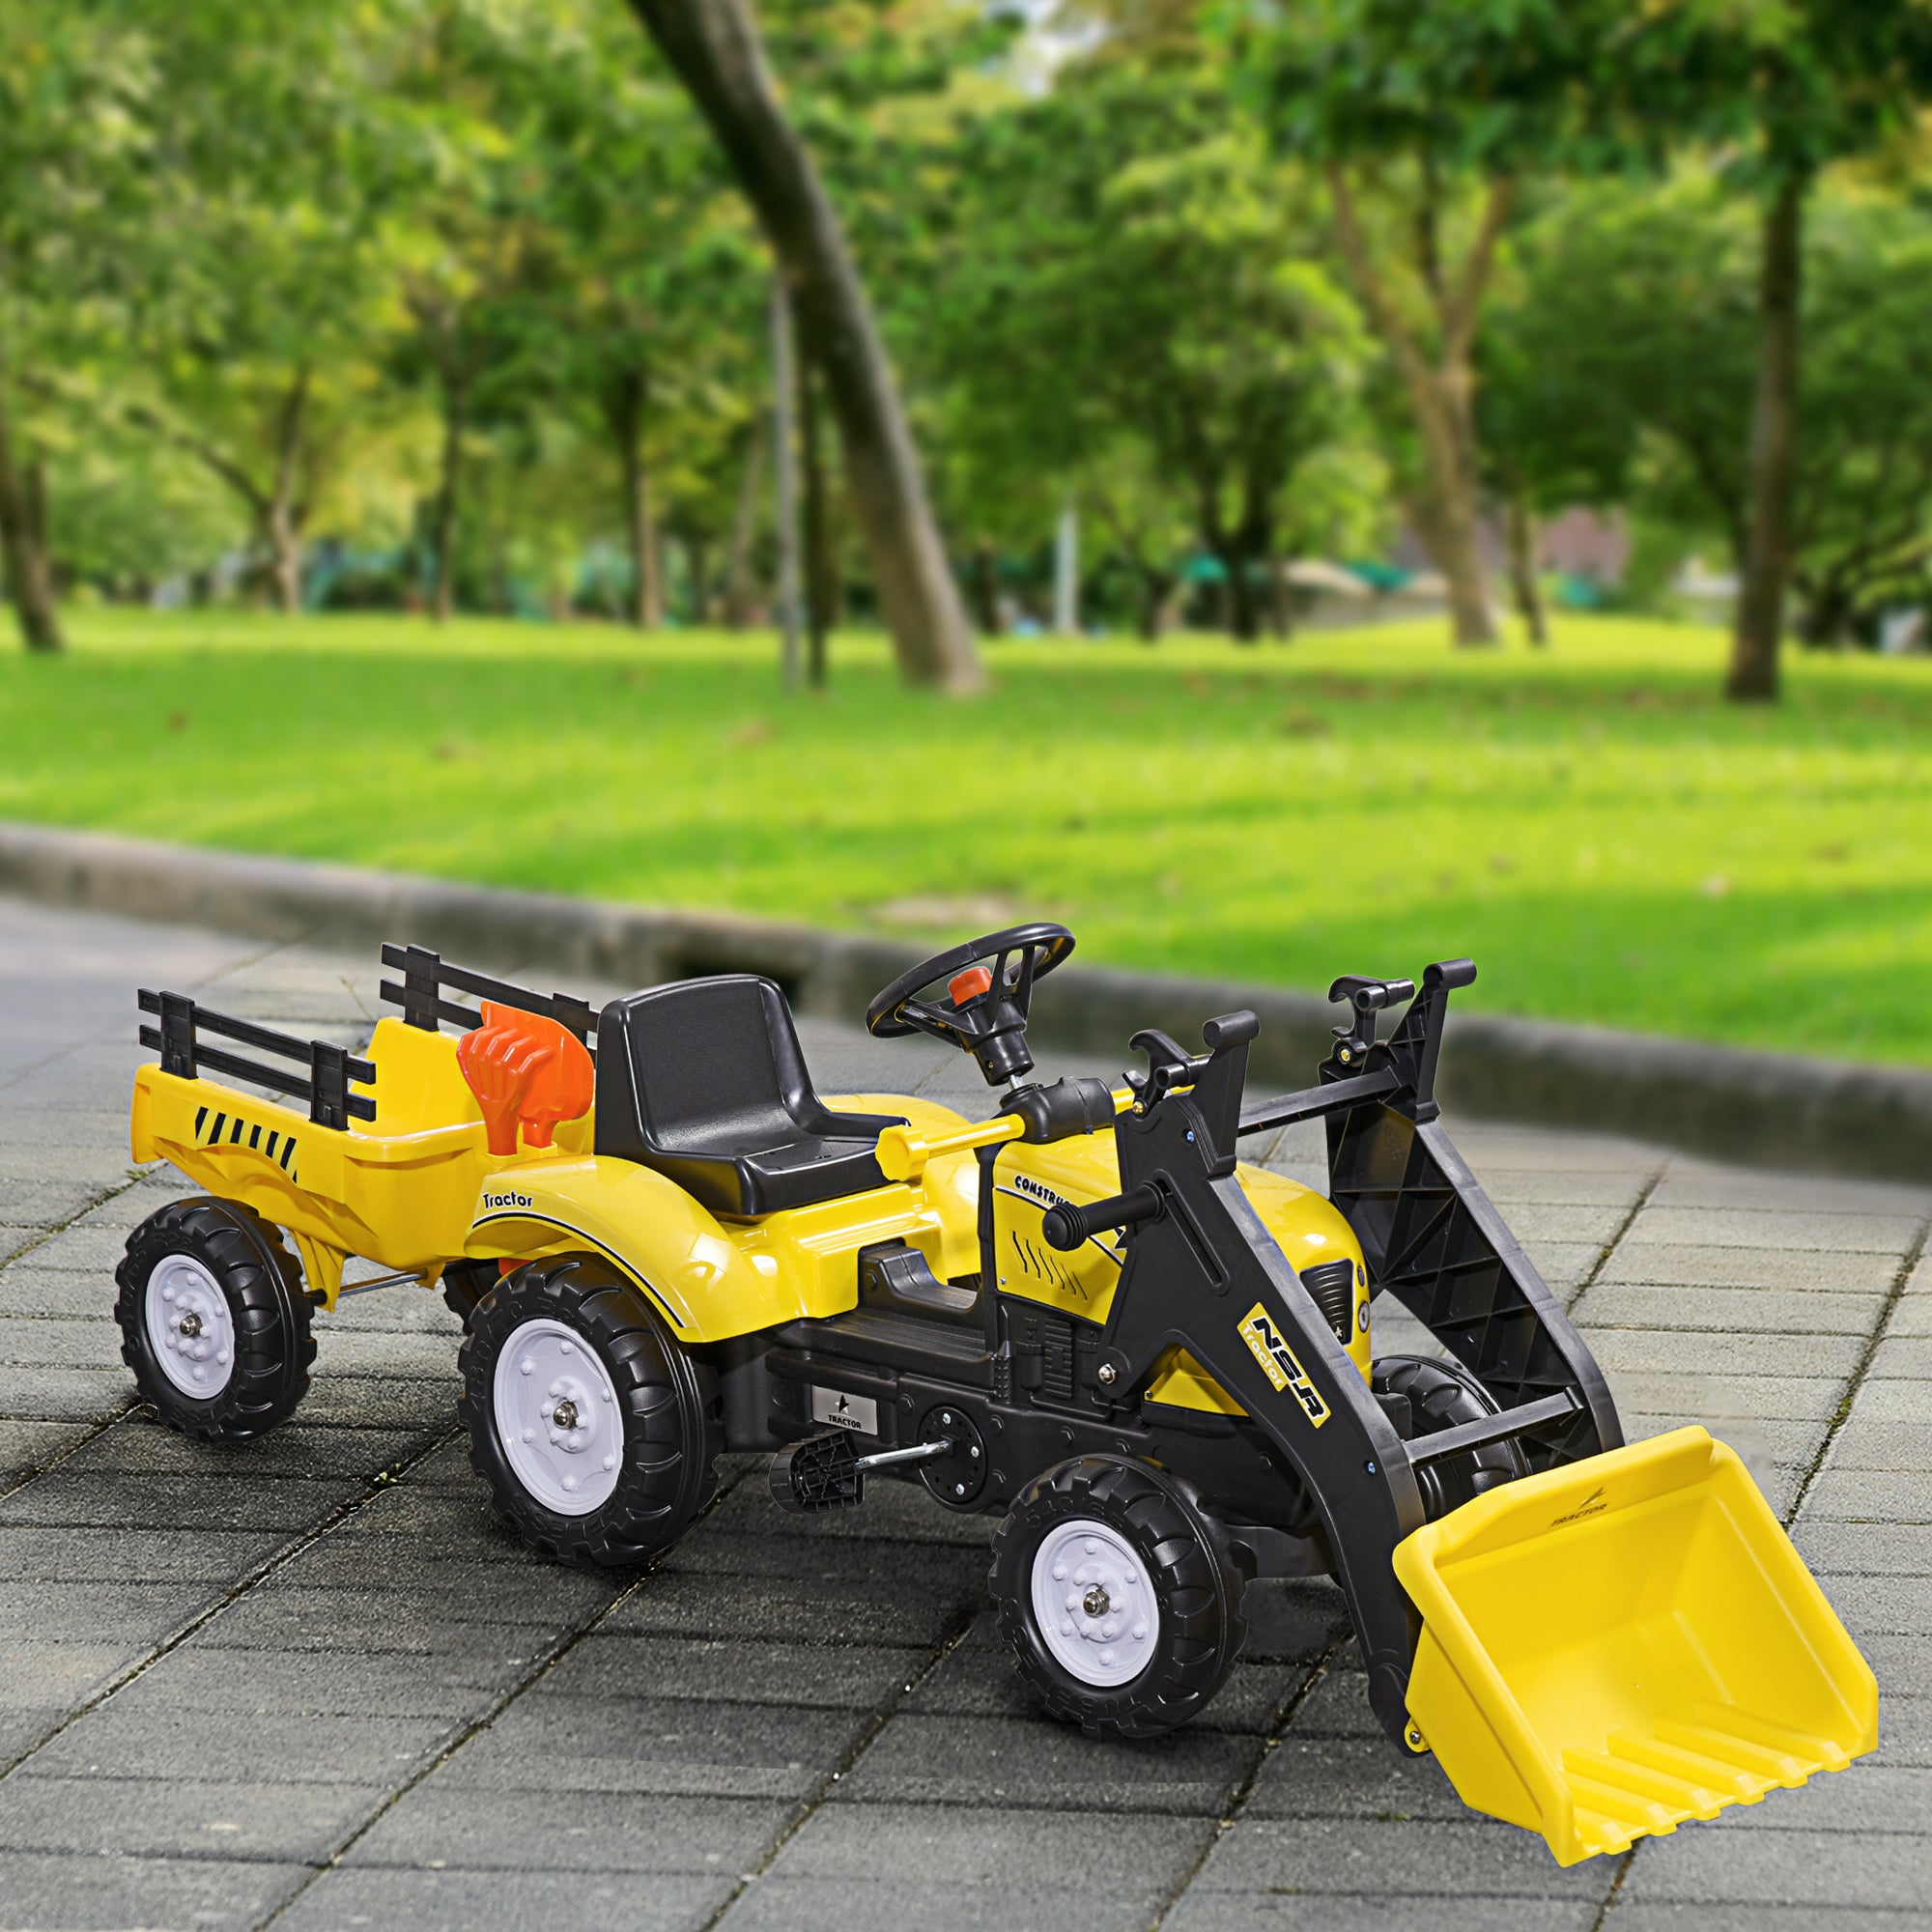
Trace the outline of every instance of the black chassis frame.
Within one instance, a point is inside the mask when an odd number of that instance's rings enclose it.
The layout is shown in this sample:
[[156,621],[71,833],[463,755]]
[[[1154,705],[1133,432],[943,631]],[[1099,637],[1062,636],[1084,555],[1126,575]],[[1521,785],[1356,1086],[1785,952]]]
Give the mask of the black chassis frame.
[[[875,1401],[881,1448],[932,1439],[935,1416],[952,1414],[952,1433],[985,1446],[972,1463],[952,1456],[894,1470],[956,1510],[1001,1509],[1045,1469],[1083,1453],[1118,1453],[1161,1463],[1206,1496],[1248,1568],[1262,1575],[1333,1574],[1347,1600],[1378,1721],[1400,1745],[1420,1621],[1392,1570],[1394,1548],[1426,1520],[1415,1470],[1425,1463],[1513,1436],[1535,1471],[1575,1462],[1622,1444],[1622,1431],[1600,1368],[1441,1128],[1434,1089],[1449,992],[1475,978],[1464,959],[1429,966],[1420,983],[1345,978],[1330,992],[1355,1009],[1311,1090],[1241,1107],[1252,1014],[1208,1022],[1198,1057],[1152,1030],[1132,1041],[1150,1060],[1133,1109],[1117,1122],[1122,1194],[1074,1211],[1073,1232],[1123,1229],[1124,1266],[1104,1326],[1071,1320],[1074,1374],[1057,1400],[1025,1385],[1028,1324],[1040,1321],[1038,1305],[1005,1295],[958,1297],[961,1315],[949,1322],[863,1305],[851,1316],[799,1322],[726,1349],[727,1430],[736,1448],[813,1435],[811,1384]],[[1326,1122],[1331,1197],[1360,1239],[1374,1291],[1391,1293],[1483,1383],[1495,1415],[1406,1441],[1246,1198],[1236,1176],[1237,1137],[1317,1118]],[[1170,1346],[1183,1347],[1248,1412],[1236,1420],[1145,1401],[1151,1372]],[[1407,1001],[1388,1040],[1376,1038],[1378,1010]],[[982,1184],[981,1251],[990,1247],[992,1188]],[[998,1280],[987,1252],[980,1279]]]

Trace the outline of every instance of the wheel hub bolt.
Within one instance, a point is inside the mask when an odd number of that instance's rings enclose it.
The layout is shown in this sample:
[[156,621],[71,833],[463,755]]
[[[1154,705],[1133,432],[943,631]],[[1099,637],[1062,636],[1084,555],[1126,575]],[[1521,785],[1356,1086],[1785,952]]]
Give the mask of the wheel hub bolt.
[[556,1404],[553,1416],[553,1420],[557,1428],[564,1431],[574,1430],[579,1424],[579,1411],[574,1402],[568,1399],[564,1399]]
[[1102,1617],[1111,1606],[1111,1601],[1104,1587],[1096,1583],[1088,1589],[1082,1601],[1084,1611],[1091,1617]]
[[199,1315],[191,1311],[184,1315],[179,1324],[179,1331],[185,1337],[191,1339],[198,1336],[202,1329],[202,1322]]

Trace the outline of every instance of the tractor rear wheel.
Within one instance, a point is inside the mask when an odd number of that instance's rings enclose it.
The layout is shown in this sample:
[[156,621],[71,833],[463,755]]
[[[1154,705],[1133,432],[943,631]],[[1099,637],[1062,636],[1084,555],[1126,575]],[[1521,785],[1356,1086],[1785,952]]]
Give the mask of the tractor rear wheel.
[[1002,1632],[1048,1713],[1093,1733],[1140,1738],[1159,1734],[1193,1718],[1219,1690],[1246,1637],[1241,1605],[1244,1579],[1218,1526],[1187,1488],[1152,1463],[1098,1454],[1065,1462],[1028,1486],[998,1528],[990,1581]]
[[315,1348],[300,1269],[275,1228],[243,1205],[208,1196],[169,1203],[132,1231],[117,1272],[116,1318],[123,1335],[123,1353],[142,1395],[164,1423],[202,1442],[234,1442],[259,1436],[288,1417],[307,1390]]
[[458,1405],[469,1431],[471,1464],[490,1486],[495,1510],[534,1548],[555,1559],[588,1566],[628,1567],[642,1564],[673,1544],[716,1492],[716,1461],[724,1449],[721,1397],[714,1370],[686,1350],[634,1284],[599,1257],[572,1256],[531,1263],[500,1280],[471,1310],[459,1357],[464,1386]]

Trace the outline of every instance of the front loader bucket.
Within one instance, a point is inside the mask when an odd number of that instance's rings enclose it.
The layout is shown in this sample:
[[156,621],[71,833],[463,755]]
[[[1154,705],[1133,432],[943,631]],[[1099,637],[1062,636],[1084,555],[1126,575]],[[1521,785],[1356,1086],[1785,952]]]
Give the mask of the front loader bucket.
[[1408,1691],[1411,1745],[1432,1748],[1461,1797],[1472,1807],[1542,1833],[1560,1864],[1627,1848],[1634,1839],[1806,1780],[1815,1771],[1840,1770],[1877,1746],[1877,1682],[1737,1455],[1698,1428],[1687,1428],[1500,1487],[1411,1535],[1396,1548],[1395,1569],[1424,1621]]

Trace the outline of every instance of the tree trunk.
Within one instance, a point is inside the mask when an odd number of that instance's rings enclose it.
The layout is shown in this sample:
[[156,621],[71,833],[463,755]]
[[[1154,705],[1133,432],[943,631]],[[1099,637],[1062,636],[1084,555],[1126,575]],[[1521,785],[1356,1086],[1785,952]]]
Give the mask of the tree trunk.
[[1540,534],[1539,521],[1521,491],[1511,491],[1507,503],[1507,536],[1512,583],[1519,611],[1527,628],[1530,642],[1536,646],[1547,646],[1548,639],[1547,613],[1537,570]]
[[1455,277],[1447,277],[1435,254],[1436,229],[1433,196],[1418,226],[1425,276],[1435,303],[1442,342],[1433,360],[1418,340],[1381,274],[1359,219],[1349,179],[1340,165],[1330,165],[1328,177],[1342,249],[1378,332],[1392,351],[1409,398],[1424,452],[1426,511],[1417,527],[1447,585],[1454,639],[1459,645],[1484,645],[1497,641],[1480,540],[1478,445],[1474,416],[1474,350],[1481,310],[1499,237],[1515,202],[1514,181],[1504,176],[1490,181],[1481,224]]
[[797,373],[803,481],[803,517],[807,611],[808,681],[813,690],[823,690],[827,681],[827,640],[835,607],[835,568],[830,547],[830,526],[818,403],[819,385],[815,371],[801,357]]
[[743,629],[749,620],[752,598],[752,562],[763,485],[762,472],[765,443],[762,426],[755,423],[749,437],[738,499],[727,542],[723,586],[724,623],[731,630]]
[[1783,184],[1766,213],[1762,239],[1758,372],[1749,452],[1750,525],[1726,695],[1735,700],[1769,701],[1778,695],[1778,658],[1785,590],[1792,567],[1792,527],[1796,464],[1804,184],[1794,179]]
[[970,558],[968,582],[976,621],[983,635],[996,638],[1001,632],[995,550],[989,540],[982,538],[975,542]]
[[928,500],[915,447],[876,323],[839,223],[808,154],[775,97],[757,30],[745,0],[632,0],[633,9],[713,129],[779,260],[795,307],[805,358],[822,372],[839,435],[851,501],[865,540],[882,610],[905,677],[956,692],[979,688],[982,676],[964,609]]
[[1158,641],[1162,634],[1167,605],[1176,582],[1175,574],[1144,566],[1141,571],[1142,586],[1138,609],[1138,628],[1141,639],[1151,644]]
[[691,535],[686,539],[685,551],[691,611],[690,621],[695,627],[704,627],[710,622],[711,605],[709,594],[709,553],[706,541],[699,535]]
[[649,411],[649,372],[636,364],[617,373],[605,396],[605,417],[619,457],[623,487],[625,529],[633,565],[633,580],[626,616],[637,629],[651,630],[662,626],[664,606],[662,554],[653,499],[652,481],[643,449],[643,436]]
[[4,547],[7,582],[26,647],[31,651],[53,653],[66,648],[56,604],[53,573],[47,548],[43,491],[37,510],[33,493],[16,463],[5,389],[5,369],[0,365],[0,547]]
[[269,553],[271,582],[278,611],[285,615],[297,615],[301,611],[301,540],[292,505],[284,499],[270,504],[262,534]]
[[447,623],[454,610],[455,549],[458,526],[463,434],[467,403],[467,386],[455,376],[444,377],[444,430],[440,489],[434,516],[434,575],[430,613],[438,624]]

